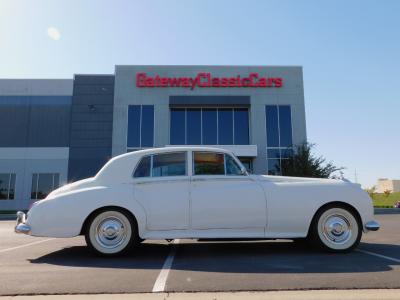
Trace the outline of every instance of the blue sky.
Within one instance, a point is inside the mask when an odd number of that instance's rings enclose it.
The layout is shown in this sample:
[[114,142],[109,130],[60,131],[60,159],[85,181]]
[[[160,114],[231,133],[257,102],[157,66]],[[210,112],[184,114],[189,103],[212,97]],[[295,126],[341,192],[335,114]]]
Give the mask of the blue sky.
[[194,64],[241,65],[303,65],[305,92],[308,140],[316,144],[316,152],[331,160],[337,165],[346,167],[345,175],[353,181],[356,169],[359,182],[366,186],[373,185],[378,177],[400,178],[400,59],[400,1],[296,1],[207,1],[173,0],[165,1],[27,1],[1,0],[0,5],[0,78],[72,78],[74,73],[113,73],[115,64]]

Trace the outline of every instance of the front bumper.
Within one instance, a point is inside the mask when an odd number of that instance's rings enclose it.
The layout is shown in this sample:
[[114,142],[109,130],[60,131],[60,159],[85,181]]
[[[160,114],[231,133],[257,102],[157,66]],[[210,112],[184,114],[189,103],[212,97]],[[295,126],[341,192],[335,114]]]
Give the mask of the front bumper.
[[17,233],[27,234],[29,235],[31,231],[31,227],[25,223],[26,221],[26,216],[24,212],[18,211],[17,214],[17,218],[16,222],[15,231]]
[[379,230],[380,226],[380,224],[376,221],[370,221],[365,224],[365,229],[369,231],[375,231]]

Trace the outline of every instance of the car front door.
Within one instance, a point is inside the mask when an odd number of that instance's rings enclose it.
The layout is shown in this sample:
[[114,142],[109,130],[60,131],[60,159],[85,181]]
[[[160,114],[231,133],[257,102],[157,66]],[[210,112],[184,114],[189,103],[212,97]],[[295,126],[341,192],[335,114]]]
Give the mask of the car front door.
[[180,152],[155,154],[143,157],[134,171],[134,198],[139,201],[146,211],[146,225],[148,230],[179,230],[188,229],[189,225],[189,198],[190,180],[188,175],[187,160],[187,152],[184,151]]
[[239,165],[231,155],[223,153],[211,152],[194,151],[192,155],[193,164],[191,182],[191,223],[193,229],[241,229],[254,230],[263,233],[266,226],[266,201],[263,189],[252,177],[242,173]]

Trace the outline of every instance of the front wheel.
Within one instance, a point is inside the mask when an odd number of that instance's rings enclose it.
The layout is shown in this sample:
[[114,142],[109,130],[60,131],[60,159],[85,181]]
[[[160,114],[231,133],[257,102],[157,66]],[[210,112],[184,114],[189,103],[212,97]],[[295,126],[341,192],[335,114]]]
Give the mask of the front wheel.
[[320,248],[327,251],[339,253],[342,252],[348,252],[354,249],[360,242],[362,231],[361,227],[356,215],[349,209],[341,207],[330,206],[318,212],[315,217],[311,226],[310,237],[313,243]]
[[85,240],[90,249],[99,254],[105,256],[114,256],[126,253],[134,244],[137,239],[137,230],[131,217],[123,211],[113,210],[106,210],[99,213],[91,218],[85,234]]

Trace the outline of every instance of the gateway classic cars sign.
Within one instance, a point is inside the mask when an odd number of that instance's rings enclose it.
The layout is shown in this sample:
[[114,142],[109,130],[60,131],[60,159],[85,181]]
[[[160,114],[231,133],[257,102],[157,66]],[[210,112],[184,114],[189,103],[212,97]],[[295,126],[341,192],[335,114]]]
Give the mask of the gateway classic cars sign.
[[204,72],[198,73],[196,77],[168,77],[156,75],[154,76],[150,76],[142,72],[136,74],[136,87],[141,88],[165,88],[169,87],[180,88],[189,88],[193,91],[196,87],[201,88],[281,88],[283,84],[283,79],[279,77],[269,77],[261,76],[257,73],[250,73],[246,78],[239,75],[234,77],[220,77],[214,76],[210,73],[206,73]]

